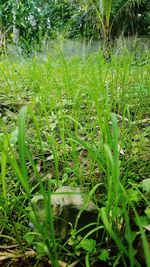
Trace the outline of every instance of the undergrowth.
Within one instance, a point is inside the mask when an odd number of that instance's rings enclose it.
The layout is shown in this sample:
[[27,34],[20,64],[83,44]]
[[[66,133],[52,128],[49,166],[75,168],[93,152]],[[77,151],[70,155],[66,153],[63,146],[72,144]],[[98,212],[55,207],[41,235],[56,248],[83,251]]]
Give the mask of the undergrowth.
[[[150,147],[149,143],[150,123],[150,81],[149,77],[150,69],[148,54],[145,60],[136,59],[134,54],[125,51],[121,56],[113,55],[110,62],[106,62],[101,52],[83,58],[79,56],[66,57],[58,47],[54,52],[49,52],[46,57],[41,55],[35,55],[29,58],[20,58],[16,60],[8,57],[0,62],[0,150],[1,166],[0,195],[0,237],[1,241],[0,250],[0,259],[5,266],[17,266],[17,261],[20,256],[13,257],[10,253],[22,255],[32,247],[36,252],[32,267],[46,256],[53,266],[150,266],[149,236],[150,226],[150,204],[149,200],[150,188],[150,167],[149,163]],[[57,188],[68,185],[73,187],[88,188],[90,197],[97,208],[97,218],[84,235],[75,226],[66,238],[59,237],[55,232],[53,221],[51,202],[51,195]],[[31,200],[38,192],[43,196],[45,223],[41,223],[38,212]],[[35,229],[30,228],[30,223],[36,225]],[[30,216],[29,208],[35,216]],[[88,228],[85,217],[85,228]],[[83,210],[78,214],[79,218]]]

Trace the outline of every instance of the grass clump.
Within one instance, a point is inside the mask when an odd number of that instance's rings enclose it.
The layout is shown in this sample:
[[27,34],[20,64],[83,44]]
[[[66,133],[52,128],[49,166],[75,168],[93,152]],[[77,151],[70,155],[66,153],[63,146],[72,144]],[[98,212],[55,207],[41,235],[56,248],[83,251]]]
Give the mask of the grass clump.
[[[6,265],[17,266],[20,257],[25,265],[30,264],[37,266],[39,261],[54,266],[100,266],[149,266],[150,259],[149,246],[149,191],[148,187],[150,170],[149,161],[149,139],[150,125],[149,117],[150,111],[149,106],[150,96],[149,63],[147,59],[143,65],[141,60],[136,60],[133,54],[127,53],[118,56],[114,55],[109,63],[105,61],[100,51],[96,54],[83,58],[79,56],[65,57],[59,48],[54,53],[50,53],[44,58],[40,55],[18,60],[7,58],[0,62],[1,99],[0,136],[1,177],[0,184],[1,191],[0,200],[1,249],[0,260]],[[53,192],[61,186],[86,187],[89,192],[88,197],[93,203],[97,210],[97,215],[93,223],[87,225],[85,216],[83,228],[79,229],[77,225],[83,210],[79,211],[75,223],[66,237],[62,238],[55,233],[53,213],[51,202]],[[38,211],[31,199],[37,194],[42,195],[43,201],[44,222],[42,222]],[[33,230],[29,227],[29,223],[35,226]]]

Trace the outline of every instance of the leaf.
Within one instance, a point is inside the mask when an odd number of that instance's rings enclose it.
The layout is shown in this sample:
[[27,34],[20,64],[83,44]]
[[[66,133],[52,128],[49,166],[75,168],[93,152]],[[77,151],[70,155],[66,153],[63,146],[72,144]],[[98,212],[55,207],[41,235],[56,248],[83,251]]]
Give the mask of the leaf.
[[148,193],[150,192],[150,178],[146,179],[144,179],[141,183],[141,185],[142,189]]
[[19,113],[18,124],[18,140],[19,156],[21,169],[22,175],[25,179],[27,178],[27,174],[26,159],[25,160],[26,154],[25,137],[25,126],[26,126],[25,124],[27,111],[27,107],[25,106],[23,106],[20,111]]
[[146,215],[149,220],[150,218],[150,207],[147,207],[144,212],[145,212]]
[[140,195],[138,191],[134,189],[132,189],[128,191],[128,194],[131,202],[136,202],[137,204],[140,199]]
[[140,228],[140,226],[144,227],[148,225],[148,220],[146,216],[138,216],[138,219],[136,216],[135,220],[136,226],[137,224]]
[[36,242],[35,245],[36,250],[40,258],[41,257],[44,255],[48,254],[48,248],[45,243],[41,241],[42,242],[38,241],[40,242]]
[[129,243],[133,243],[137,235],[137,233],[135,232],[130,231],[126,230],[125,234],[125,238],[128,242]]
[[35,236],[33,232],[29,232],[24,235],[24,239],[26,240],[29,245],[31,245],[35,239]]
[[82,248],[83,249],[87,252],[94,252],[96,248],[96,241],[92,239],[85,239],[81,241],[78,247],[78,248]]
[[99,256],[98,257],[99,260],[104,261],[108,260],[109,258],[109,253],[107,249],[101,249],[101,252]]

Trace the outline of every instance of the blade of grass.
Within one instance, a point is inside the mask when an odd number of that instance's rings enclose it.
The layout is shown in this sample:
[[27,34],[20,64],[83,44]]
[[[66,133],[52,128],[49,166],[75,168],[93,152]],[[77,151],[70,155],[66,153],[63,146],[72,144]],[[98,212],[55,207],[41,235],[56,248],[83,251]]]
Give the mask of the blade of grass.
[[22,171],[19,166],[15,158],[15,155],[11,154],[13,155],[9,155],[6,151],[6,153],[8,160],[9,163],[16,175],[18,179],[21,183],[25,191],[26,195],[29,200],[30,196],[30,186],[27,180],[26,180],[22,174]]
[[143,247],[145,258],[146,263],[147,267],[150,267],[150,250],[148,242],[143,228],[142,225],[140,218],[140,217],[134,207],[134,212],[139,226],[141,234],[142,241]]
[[57,249],[57,245],[55,237],[54,227],[53,218],[52,214],[53,214],[51,202],[51,182],[49,179],[48,184],[48,201],[45,201],[45,212],[47,225],[49,229],[50,236],[49,243],[50,243],[49,246],[50,253],[52,264],[52,265],[57,267],[59,266],[58,261]]
[[2,188],[4,201],[7,203],[7,191],[6,187],[7,189],[6,178],[6,167],[7,159],[5,151],[8,151],[8,141],[5,137],[2,150],[1,169],[1,174]]
[[22,183],[23,186],[25,190],[28,197],[29,197],[29,192],[30,192],[29,188],[29,184],[27,171],[26,162],[26,152],[25,135],[25,123],[27,112],[27,106],[23,106],[25,107],[22,107],[19,113],[18,124],[18,145],[19,155],[20,167],[20,171],[16,163],[17,162],[13,163],[11,159],[11,163],[13,164],[14,169],[16,169],[19,178]]
[[19,113],[18,126],[18,143],[19,157],[21,169],[22,176],[23,176],[26,181],[28,176],[27,174],[26,159],[26,153],[25,136],[25,123],[27,111],[27,107],[25,106],[23,107],[22,107]]
[[[105,228],[110,235],[112,237],[121,253],[122,255],[122,253],[125,254],[130,260],[130,255],[128,251],[125,246],[121,240],[113,230],[110,224],[107,216],[106,209],[104,206],[102,209],[101,207],[101,218],[103,222]],[[135,266],[140,267],[140,265],[135,258],[134,262]]]
[[34,114],[34,113],[30,107],[29,106],[28,111],[30,114],[34,123],[36,129],[37,137],[40,145],[42,156],[43,166],[44,172],[45,170],[45,163],[44,154],[42,142],[41,137],[39,126],[35,115]]

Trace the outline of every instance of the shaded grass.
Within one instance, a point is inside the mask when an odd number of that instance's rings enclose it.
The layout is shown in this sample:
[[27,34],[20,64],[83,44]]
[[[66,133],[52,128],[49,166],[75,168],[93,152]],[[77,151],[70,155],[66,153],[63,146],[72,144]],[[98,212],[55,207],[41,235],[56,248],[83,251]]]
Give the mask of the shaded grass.
[[[145,213],[146,208],[149,208],[149,195],[141,190],[141,181],[149,177],[150,172],[149,159],[150,148],[149,143],[150,86],[149,72],[150,66],[148,60],[144,65],[135,59],[133,54],[127,53],[119,57],[113,56],[110,63],[106,63],[101,53],[84,58],[74,57],[66,58],[59,48],[55,54],[49,53],[46,58],[36,56],[20,61],[12,61],[8,58],[0,62],[1,82],[1,113],[0,122],[1,128],[0,137],[1,159],[1,195],[0,200],[2,232],[2,243],[7,242],[5,237],[12,238],[21,248],[26,247],[25,240],[37,250],[39,258],[46,254],[52,262],[54,266],[58,266],[58,259],[64,259],[71,263],[75,257],[82,264],[82,256],[85,260],[86,266],[93,266],[94,261],[102,262],[102,250],[111,251],[104,261],[113,265],[128,266],[142,266],[146,264],[137,259],[139,234],[141,234],[147,266],[149,266],[148,244],[146,239],[149,234],[143,229],[143,218],[149,225],[149,218]],[[68,241],[58,240],[54,232],[50,200],[51,192],[61,185],[84,186],[89,188],[90,196],[98,207],[98,219],[95,225],[84,240],[89,239],[93,232],[102,231],[93,250],[85,250],[76,237],[77,233],[76,226]],[[39,214],[30,200],[36,192],[40,192],[44,197],[45,216],[46,220],[44,226],[40,223]],[[29,203],[34,215],[32,223],[38,227],[35,236],[28,227],[28,207]],[[134,222],[137,217],[138,225]],[[140,208],[141,204],[143,208],[142,213]],[[130,218],[131,210],[133,214]]]

